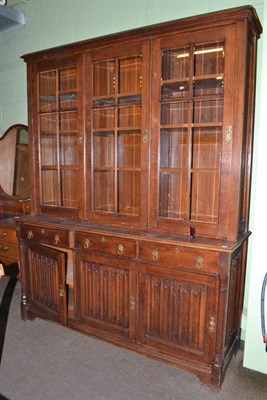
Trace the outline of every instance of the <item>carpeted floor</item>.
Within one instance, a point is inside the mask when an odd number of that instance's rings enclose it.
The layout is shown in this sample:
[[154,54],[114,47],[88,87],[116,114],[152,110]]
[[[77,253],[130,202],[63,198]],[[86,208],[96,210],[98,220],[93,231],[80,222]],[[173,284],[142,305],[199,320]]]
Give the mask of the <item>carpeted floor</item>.
[[[6,330],[0,375],[0,399],[17,400],[144,400],[230,400],[238,399],[247,400],[267,400],[267,376],[242,367],[242,350],[232,361],[228,369],[224,383],[219,393],[213,392],[201,384],[197,377],[186,372],[146,358],[131,352],[63,327],[57,324],[39,319],[24,322],[20,318],[20,284],[17,283],[12,298]],[[3,293],[4,280],[0,284]]]

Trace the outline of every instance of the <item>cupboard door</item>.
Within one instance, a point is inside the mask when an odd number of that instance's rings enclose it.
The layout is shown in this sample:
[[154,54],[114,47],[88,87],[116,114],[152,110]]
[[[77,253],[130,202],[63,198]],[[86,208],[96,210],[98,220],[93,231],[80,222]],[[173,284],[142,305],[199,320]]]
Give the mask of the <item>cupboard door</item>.
[[77,252],[76,257],[75,280],[75,320],[85,325],[108,332],[112,335],[117,335],[131,340],[135,340],[136,300],[136,276],[135,265],[125,260],[96,255]]
[[28,248],[28,267],[29,284],[27,296],[30,304],[30,309],[33,313],[55,321],[61,322],[62,324],[66,324],[67,316],[67,302],[65,278],[66,260],[66,253],[34,243],[29,243]]
[[149,81],[148,44],[138,44],[109,50],[93,52],[88,68],[91,72],[92,79],[91,98],[91,116],[87,118],[91,120],[91,168],[92,172],[91,183],[91,198],[89,210],[89,220],[119,225],[123,224],[137,226],[147,226],[147,208],[145,190],[147,180],[148,114],[147,105]]
[[64,216],[82,216],[83,205],[81,201],[83,184],[83,154],[82,91],[81,87],[82,83],[81,61],[79,57],[75,57],[56,63],[43,63],[38,66],[36,81],[38,95],[37,106],[38,121],[36,123],[39,134],[39,147],[34,149],[39,160],[40,169],[38,172],[37,205],[43,213],[58,214]]
[[[232,83],[233,70],[229,69],[225,62],[233,63],[235,51],[233,40],[229,41],[229,35],[223,28],[212,30],[210,34],[201,32],[156,40],[153,46],[153,55],[154,83],[152,88],[155,104],[153,122],[153,134],[156,140],[153,144],[152,156],[153,170],[152,184],[153,202],[156,206],[151,208],[151,224],[161,229],[168,230],[177,229],[180,233],[189,234],[191,226],[196,231],[196,235],[214,237],[218,235],[218,225],[225,223],[222,198],[229,196],[226,189],[228,182],[226,178],[229,168],[231,156],[231,125],[227,125],[228,121],[233,121],[232,97],[234,99],[234,87]],[[155,158],[159,148],[159,159]],[[224,153],[227,154],[228,164]]]
[[174,355],[181,356],[186,356],[202,362],[211,362],[215,345],[217,321],[217,313],[218,283],[216,278],[209,276],[187,272],[175,271],[172,269],[156,267],[148,264],[141,264],[139,288],[139,328],[138,337],[141,342],[149,346],[154,347],[164,352],[170,352]]

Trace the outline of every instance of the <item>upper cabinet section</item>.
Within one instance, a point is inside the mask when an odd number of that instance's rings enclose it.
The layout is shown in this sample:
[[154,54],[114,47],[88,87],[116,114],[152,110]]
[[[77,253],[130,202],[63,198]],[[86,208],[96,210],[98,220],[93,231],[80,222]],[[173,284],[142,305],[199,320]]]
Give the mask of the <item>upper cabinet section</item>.
[[254,92],[255,88],[256,41],[262,30],[254,9],[248,6],[233,9],[152,26],[90,40],[24,56],[28,66],[29,119],[33,153],[33,209],[35,213],[80,219],[96,224],[171,233],[235,241],[248,230]]

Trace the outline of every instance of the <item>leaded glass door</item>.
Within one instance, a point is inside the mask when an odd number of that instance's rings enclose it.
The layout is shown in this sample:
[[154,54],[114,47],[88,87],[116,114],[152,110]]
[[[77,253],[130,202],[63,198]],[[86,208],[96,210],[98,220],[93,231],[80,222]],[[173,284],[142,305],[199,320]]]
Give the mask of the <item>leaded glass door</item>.
[[103,58],[103,52],[93,55],[90,65],[92,77],[91,130],[91,206],[90,219],[118,224],[130,224],[130,226],[145,226],[147,211],[146,196],[144,192],[147,170],[147,154],[148,140],[147,111],[146,104],[148,96],[148,66],[146,60],[148,50],[147,45],[123,48],[115,53],[114,48],[109,57]]

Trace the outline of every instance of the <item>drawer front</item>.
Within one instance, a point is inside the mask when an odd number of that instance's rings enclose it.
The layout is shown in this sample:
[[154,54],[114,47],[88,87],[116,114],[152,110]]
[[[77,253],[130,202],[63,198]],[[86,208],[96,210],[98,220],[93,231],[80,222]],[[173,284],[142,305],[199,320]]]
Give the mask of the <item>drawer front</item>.
[[1,239],[0,240],[0,261],[6,262],[6,260],[8,260],[17,261],[19,258],[19,253],[18,244],[16,243],[10,243]]
[[104,254],[125,257],[135,259],[136,257],[136,242],[133,240],[117,237],[106,235],[86,233],[81,233],[77,232],[75,235],[75,247],[80,250],[93,251],[99,252]]
[[148,242],[140,242],[139,255],[140,260],[158,265],[163,265],[199,271],[211,272],[215,272],[218,268],[219,256],[218,252],[213,252],[206,250],[194,248],[187,248],[177,245]]
[[43,227],[26,224],[21,226],[21,234],[24,239],[32,240],[34,241],[53,246],[67,248],[69,247],[69,232],[63,230]]
[[3,241],[7,241],[17,243],[16,231],[15,227],[9,227],[4,226],[0,227],[0,241],[5,240]]

